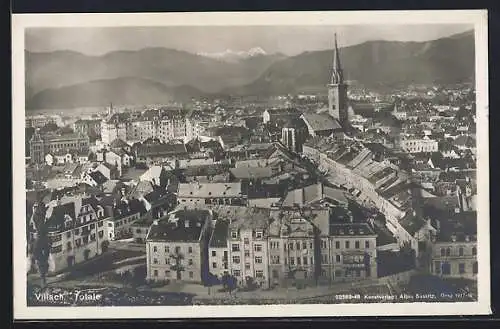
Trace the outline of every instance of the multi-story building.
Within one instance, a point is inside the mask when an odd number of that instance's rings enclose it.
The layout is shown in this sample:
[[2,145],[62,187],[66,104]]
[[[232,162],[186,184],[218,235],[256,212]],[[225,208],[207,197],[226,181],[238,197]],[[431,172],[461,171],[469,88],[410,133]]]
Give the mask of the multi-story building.
[[100,136],[101,132],[101,126],[102,120],[76,120],[73,125],[75,133],[77,133],[83,135],[96,137]]
[[241,207],[230,216],[229,230],[228,237],[228,251],[229,273],[237,279],[238,285],[244,286],[252,282],[261,287],[269,287],[269,278],[268,243],[267,241],[269,228],[270,214],[268,209],[249,208]]
[[27,127],[40,128],[45,126],[50,123],[51,124],[56,124],[57,126],[61,126],[63,125],[62,118],[58,115],[33,115],[35,116],[30,116],[26,117],[25,122],[25,127]]
[[114,139],[119,138],[123,140],[134,141],[142,141],[151,138],[167,141],[178,139],[189,140],[198,136],[203,130],[199,123],[197,122],[196,117],[186,115],[182,110],[166,109],[153,109],[147,110],[141,113],[138,112],[130,114],[116,113],[112,115],[102,123],[101,136],[102,134],[102,141],[106,144],[110,144]]
[[438,141],[428,138],[430,137],[417,138],[409,137],[405,137],[400,140],[400,144],[401,148],[407,152],[411,153],[432,152],[438,152],[439,148]]
[[182,206],[202,208],[205,207],[210,207],[220,205],[229,205],[242,206],[246,205],[246,197],[243,193],[241,183],[203,183],[195,182],[193,183],[183,183],[179,184],[177,196],[178,203]]
[[465,278],[472,279],[476,278],[478,272],[477,251],[477,212],[462,212],[450,215],[448,219],[439,221],[440,224],[437,235],[433,238],[432,253],[432,260],[430,263],[430,272],[435,275],[441,276],[445,278]]
[[377,254],[376,243],[377,235],[369,224],[365,223],[333,223],[330,223],[329,241],[330,245],[330,260],[331,258],[330,274],[333,281],[345,281],[354,280],[362,278],[377,278],[377,261],[376,263]]
[[[64,203],[56,201],[55,204],[50,204],[46,207],[42,204],[35,204],[29,227],[29,241],[33,242],[37,235],[46,231],[51,244],[49,259],[49,273],[56,273],[74,265],[88,260],[106,251],[107,247],[105,232],[106,228],[104,224],[108,217],[105,213],[104,209],[94,197],[78,197],[70,201]],[[37,211],[37,207],[45,207],[42,212]],[[36,214],[43,214],[43,218],[38,218]]]
[[89,140],[88,136],[78,134],[56,135],[40,135],[37,130],[30,141],[30,156],[33,163],[43,163],[45,160],[45,155],[49,153],[54,154],[66,153],[74,151],[80,153],[89,151]]
[[108,239],[112,241],[121,239],[132,238],[133,236],[133,229],[132,225],[143,215],[147,212],[143,203],[137,199],[124,199],[113,205],[113,216],[106,221],[106,227]]
[[165,218],[155,221],[150,228],[146,238],[147,275],[147,279],[157,281],[164,281],[169,280],[201,283],[208,272],[208,243],[211,231],[211,222],[212,216],[210,212],[206,210],[178,210],[171,213]]
[[[315,209],[308,215],[303,213],[297,209],[289,207],[281,207],[281,209],[273,209],[272,215],[275,220],[270,224],[269,235],[270,274],[273,285],[286,284],[289,279],[296,279],[301,278],[306,280],[328,278],[328,233],[329,209]],[[327,251],[323,259],[323,251]]]
[[[328,139],[316,139],[308,142],[304,146],[304,155],[316,163],[321,171],[325,172],[330,182],[335,185],[349,190],[357,201],[367,206],[376,208],[386,217],[386,226],[397,239],[400,245],[404,244],[409,242],[418,256],[418,242],[413,235],[428,223],[417,216],[408,216],[413,213],[412,196],[412,189],[413,185],[407,173],[386,160],[377,160],[370,150],[357,142],[347,141],[340,143],[333,143]],[[410,226],[412,232],[406,231]]]
[[229,273],[229,257],[228,238],[229,220],[225,219],[220,219],[216,221],[215,226],[210,239],[209,246],[209,272],[219,278]]

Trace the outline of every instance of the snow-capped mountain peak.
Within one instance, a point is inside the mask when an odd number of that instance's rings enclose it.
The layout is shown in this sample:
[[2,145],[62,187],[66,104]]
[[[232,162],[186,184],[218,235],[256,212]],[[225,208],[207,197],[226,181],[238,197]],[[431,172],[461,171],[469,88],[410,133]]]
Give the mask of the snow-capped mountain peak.
[[236,51],[229,49],[227,49],[221,52],[210,53],[204,52],[199,52],[198,55],[212,58],[221,60],[232,61],[244,59],[248,58],[267,54],[265,50],[259,47],[255,47],[245,51]]

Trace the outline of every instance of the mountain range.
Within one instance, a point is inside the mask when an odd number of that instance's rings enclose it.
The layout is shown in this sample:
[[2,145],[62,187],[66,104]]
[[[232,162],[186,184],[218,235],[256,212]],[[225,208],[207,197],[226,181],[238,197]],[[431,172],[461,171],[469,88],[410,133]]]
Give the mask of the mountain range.
[[[182,101],[193,97],[231,95],[272,95],[302,92],[325,92],[325,86],[329,79],[333,54],[331,50],[305,52],[296,56],[288,57],[282,54],[267,54],[261,50],[238,55],[238,60],[220,60],[222,55],[204,54],[194,54],[182,51],[163,48],[148,48],[136,51],[116,51],[100,56],[90,56],[71,51],[59,51],[40,53],[25,51],[26,93],[26,109],[62,109],[112,104],[141,104],[162,103],[174,100]],[[424,42],[370,41],[341,49],[341,60],[346,78],[352,82],[367,87],[391,87],[422,83],[450,84],[474,81],[474,35],[471,31],[445,38]]]
[[202,52],[197,53],[198,55],[216,59],[223,61],[232,62],[237,62],[243,59],[247,59],[252,57],[263,56],[267,55],[266,51],[259,47],[255,47],[245,51],[236,51],[229,49],[224,50],[226,51],[212,53]]

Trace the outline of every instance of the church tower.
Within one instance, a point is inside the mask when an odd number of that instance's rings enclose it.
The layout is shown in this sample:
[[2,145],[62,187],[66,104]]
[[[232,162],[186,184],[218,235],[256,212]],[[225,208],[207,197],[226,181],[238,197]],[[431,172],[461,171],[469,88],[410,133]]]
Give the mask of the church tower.
[[347,85],[344,81],[343,71],[341,65],[340,58],[340,54],[337,43],[337,36],[335,33],[335,41],[332,73],[330,81],[328,85],[328,107],[330,116],[338,120],[342,127],[345,128],[348,126],[348,115],[347,92]]
[[43,164],[45,161],[44,142],[37,129],[34,133],[29,143],[30,150],[30,154],[31,162],[34,164]]

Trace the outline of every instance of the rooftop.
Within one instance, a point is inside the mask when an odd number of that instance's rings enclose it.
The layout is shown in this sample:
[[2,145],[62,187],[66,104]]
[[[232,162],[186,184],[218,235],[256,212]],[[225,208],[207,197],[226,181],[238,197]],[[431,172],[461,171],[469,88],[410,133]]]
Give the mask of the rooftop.
[[203,210],[177,210],[177,211],[169,214],[152,225],[147,236],[147,241],[164,241],[187,242],[199,242],[201,238],[206,223],[211,217],[209,211]]
[[178,198],[186,197],[209,198],[217,198],[242,197],[242,188],[241,183],[180,183],[178,190]]
[[303,120],[315,131],[336,130],[342,128],[338,121],[327,114],[305,113],[302,116]]
[[228,234],[229,222],[225,220],[218,220],[216,223],[210,239],[209,246],[214,248],[225,247],[227,246],[227,240]]

